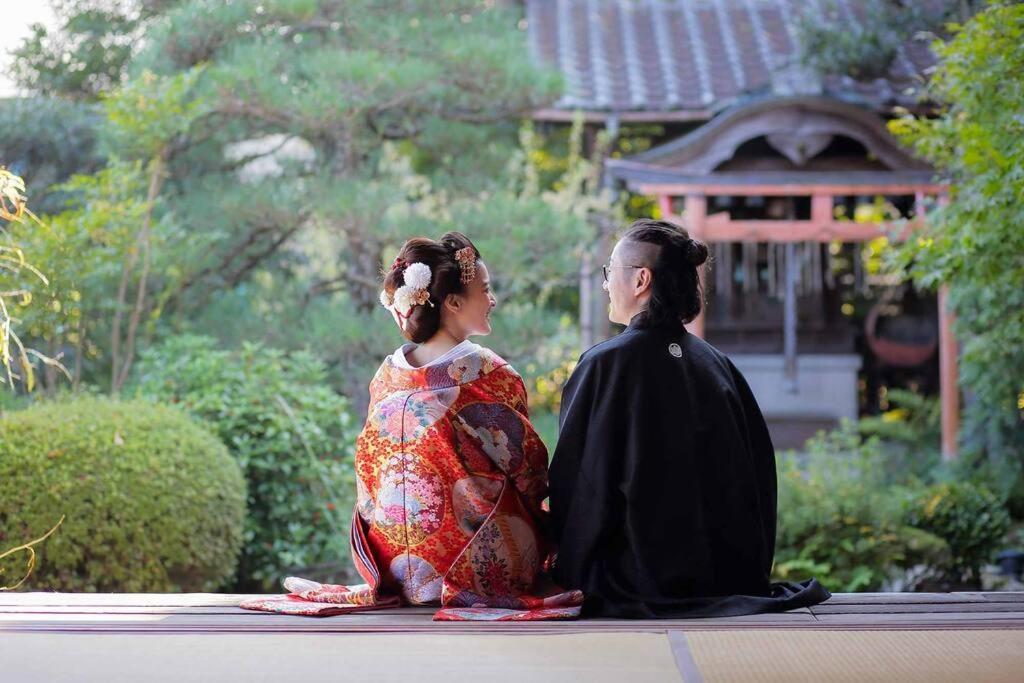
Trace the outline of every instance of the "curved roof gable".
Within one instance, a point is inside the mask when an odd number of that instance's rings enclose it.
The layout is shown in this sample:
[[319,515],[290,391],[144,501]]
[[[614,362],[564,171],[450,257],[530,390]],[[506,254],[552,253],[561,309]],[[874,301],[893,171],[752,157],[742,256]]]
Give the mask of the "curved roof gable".
[[823,97],[792,97],[767,99],[728,110],[696,130],[673,141],[632,157],[628,161],[675,170],[687,174],[707,174],[732,157],[741,144],[763,135],[771,146],[797,166],[801,166],[825,148],[834,137],[843,136],[855,140],[891,171],[922,171],[930,169],[928,165],[918,160],[898,145],[877,115],[861,107]]

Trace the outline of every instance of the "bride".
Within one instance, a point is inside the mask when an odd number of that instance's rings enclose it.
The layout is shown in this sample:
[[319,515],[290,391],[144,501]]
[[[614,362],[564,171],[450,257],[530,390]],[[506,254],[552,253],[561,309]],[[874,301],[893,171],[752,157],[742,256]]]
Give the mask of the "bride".
[[409,342],[387,357],[370,386],[371,402],[367,422],[357,442],[356,463],[358,499],[352,534],[358,564],[365,559],[376,566],[359,568],[369,584],[379,569],[380,588],[409,604],[488,605],[510,606],[530,591],[541,568],[546,550],[538,530],[542,522],[541,501],[547,496],[547,451],[528,420],[525,388],[519,375],[501,357],[469,340],[472,335],[489,335],[496,301],[490,287],[488,270],[471,240],[459,233],[448,233],[438,241],[422,238],[408,240],[385,277],[381,299]]
[[[315,603],[353,606],[442,605],[438,619],[531,619],[564,618],[579,614],[580,592],[560,593],[550,584],[542,591],[537,583],[548,558],[542,502],[547,496],[547,450],[528,419],[526,388],[517,372],[497,354],[469,340],[471,336],[489,334],[496,300],[490,288],[489,272],[477,249],[465,235],[452,231],[438,241],[419,237],[406,242],[385,276],[381,299],[408,342],[386,358],[371,383],[368,416],[356,448],[357,501],[351,532],[353,559],[366,584],[358,586],[323,586],[297,578],[285,582],[295,598],[313,603],[286,609],[291,613],[324,614]],[[285,611],[281,604],[248,607]]]

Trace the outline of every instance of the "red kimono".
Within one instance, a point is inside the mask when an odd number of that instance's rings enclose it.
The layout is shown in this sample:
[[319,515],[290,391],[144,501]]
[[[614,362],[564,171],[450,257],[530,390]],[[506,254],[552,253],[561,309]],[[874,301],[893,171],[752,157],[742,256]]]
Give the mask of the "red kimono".
[[[526,391],[521,378],[499,355],[475,345],[473,350],[448,361],[416,369],[401,366],[389,355],[371,382],[368,419],[356,445],[357,501],[351,536],[353,559],[367,585],[346,587],[289,579],[285,586],[294,591],[287,601],[272,610],[306,614],[322,614],[402,604],[442,604],[436,619],[517,619],[570,618],[577,615],[583,595],[541,589],[537,584],[549,552],[542,530],[547,516],[540,506],[547,494],[547,450],[528,420]],[[242,604],[252,609],[267,609],[266,599]]]

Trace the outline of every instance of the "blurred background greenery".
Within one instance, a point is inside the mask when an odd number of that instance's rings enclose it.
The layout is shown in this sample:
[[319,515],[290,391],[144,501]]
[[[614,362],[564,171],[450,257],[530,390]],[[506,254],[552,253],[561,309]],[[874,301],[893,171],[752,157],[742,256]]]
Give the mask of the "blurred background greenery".
[[[538,126],[527,115],[561,95],[563,82],[530,57],[521,3],[480,0],[273,0],[229,3],[210,0],[60,0],[54,26],[38,26],[11,54],[11,74],[25,95],[0,100],[0,163],[6,166],[0,271],[5,374],[0,407],[0,551],[45,533],[66,512],[67,525],[39,549],[39,567],[25,586],[37,589],[271,591],[290,572],[339,582],[350,578],[347,531],[354,494],[352,456],[375,367],[402,339],[377,301],[380,268],[409,236],[460,230],[472,236],[493,274],[501,310],[487,344],[514,364],[528,382],[533,419],[549,448],[555,444],[560,391],[580,351],[580,263],[613,224],[658,212],[651,199],[612,191],[603,180],[600,158],[642,151],[665,132],[655,125],[627,125],[612,142],[582,125]],[[955,281],[966,407],[962,456],[955,465],[940,463],[937,402],[917,393],[892,391],[882,413],[819,435],[801,452],[780,455],[780,522],[776,574],[782,578],[814,574],[836,591],[978,586],[998,549],[1019,547],[1024,505],[1022,478],[1024,378],[1024,145],[1021,131],[1024,12],[1010,3],[970,4],[968,22],[947,28],[932,93],[948,107],[931,118],[897,117],[891,129],[955,180],[954,200],[919,240],[891,248],[883,241],[865,257],[924,288]],[[808,66],[870,79],[894,42],[921,28],[921,18],[887,6],[877,21],[851,37],[843,26],[805,25]],[[0,585],[22,576],[23,556],[0,559]],[[38,221],[20,212],[26,198]]]

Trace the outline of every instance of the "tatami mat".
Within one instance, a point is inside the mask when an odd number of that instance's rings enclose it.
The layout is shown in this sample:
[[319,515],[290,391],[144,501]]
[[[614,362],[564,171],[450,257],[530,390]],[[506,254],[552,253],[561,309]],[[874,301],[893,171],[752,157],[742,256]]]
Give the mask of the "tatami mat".
[[747,630],[727,632],[687,632],[686,637],[696,666],[707,683],[796,681],[930,683],[975,683],[994,682],[1019,683],[1024,680],[1024,630],[918,631],[788,631]]
[[433,608],[406,608],[315,619],[246,611],[236,606],[245,596],[213,595],[0,593],[0,682],[127,681],[435,681],[542,682],[546,681],[638,683],[657,681],[696,683],[724,681],[889,681],[904,683],[1024,681],[1024,593],[892,594],[839,594],[821,605],[788,613],[687,620],[593,620],[537,622],[433,622]]
[[321,681],[428,683],[453,683],[459,681],[534,683],[570,681],[574,683],[678,683],[681,679],[665,634],[640,633],[545,635],[424,635],[220,634],[216,635],[7,633],[0,640],[0,681],[24,683],[82,683],[218,681],[261,681],[315,683]]

